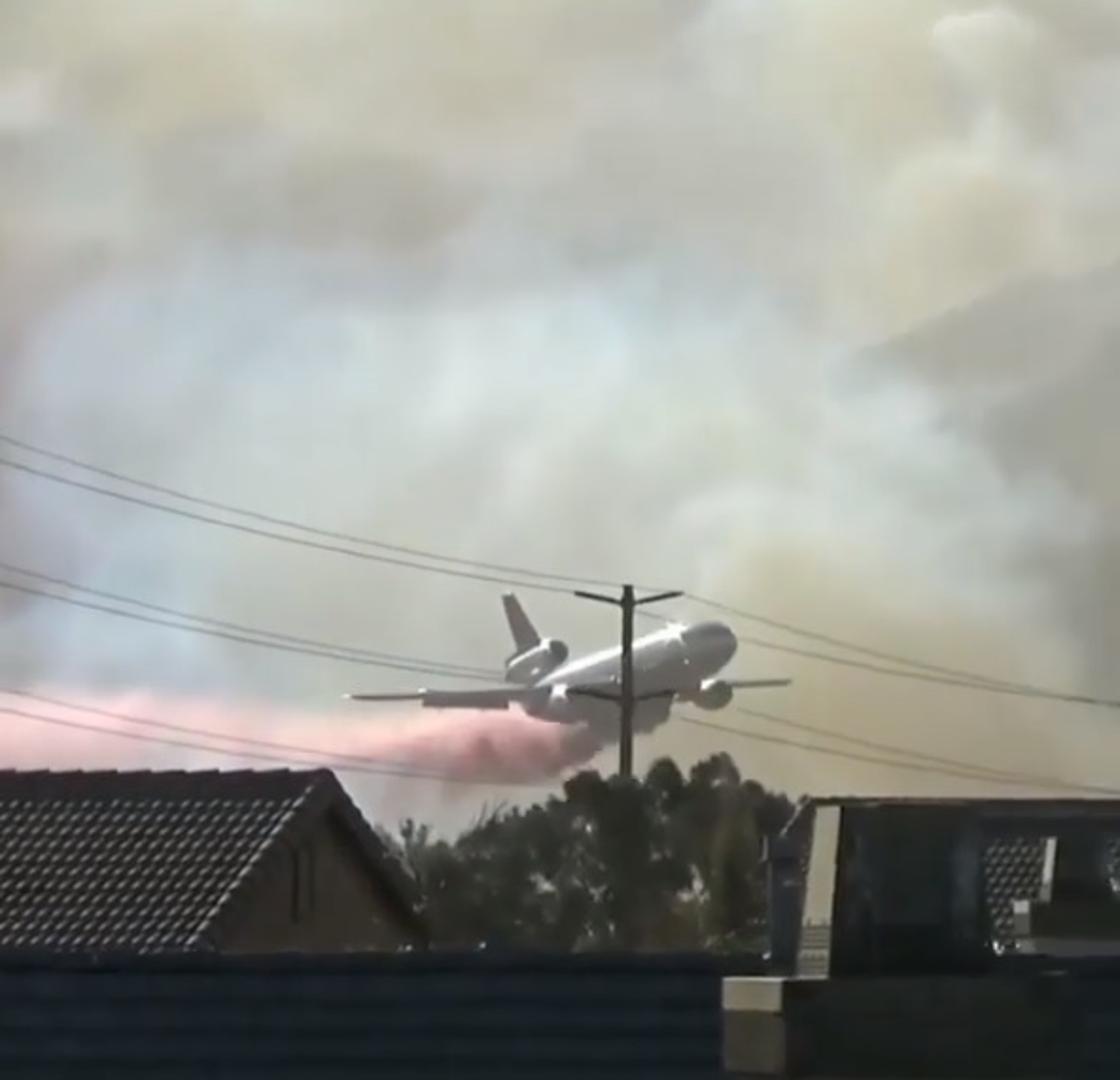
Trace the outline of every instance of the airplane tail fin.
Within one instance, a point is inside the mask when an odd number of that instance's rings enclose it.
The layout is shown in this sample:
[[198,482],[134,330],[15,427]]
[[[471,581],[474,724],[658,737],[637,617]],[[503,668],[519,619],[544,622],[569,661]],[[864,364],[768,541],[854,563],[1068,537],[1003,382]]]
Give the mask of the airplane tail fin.
[[506,617],[516,649],[515,656],[525,652],[540,644],[541,640],[540,636],[525,612],[516,596],[511,593],[503,594],[502,599]]

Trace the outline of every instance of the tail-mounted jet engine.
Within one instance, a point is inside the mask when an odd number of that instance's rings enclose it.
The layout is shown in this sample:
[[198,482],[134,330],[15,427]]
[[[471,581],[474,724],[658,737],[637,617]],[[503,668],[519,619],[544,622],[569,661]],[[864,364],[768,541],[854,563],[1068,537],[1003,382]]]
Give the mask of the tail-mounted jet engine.
[[566,661],[569,655],[568,645],[562,640],[547,638],[532,648],[511,657],[506,664],[506,676],[508,681],[518,683],[531,683],[543,677],[554,670]]

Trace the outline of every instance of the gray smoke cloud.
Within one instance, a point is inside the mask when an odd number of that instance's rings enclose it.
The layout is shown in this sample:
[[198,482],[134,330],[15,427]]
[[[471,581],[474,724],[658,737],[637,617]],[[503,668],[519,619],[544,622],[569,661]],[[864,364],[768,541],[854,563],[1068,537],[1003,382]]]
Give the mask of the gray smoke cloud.
[[[1076,299],[1120,251],[1120,195],[1112,182],[1120,141],[1111,101],[1120,75],[1120,18],[1109,3],[654,2],[290,3],[116,3],[110,7],[7,0],[0,16],[0,428],[100,464],[254,508],[457,555],[681,587],[876,645],[1005,677],[1116,692],[1093,646],[1112,619],[1072,568],[1098,562],[1116,521],[1115,482],[1093,463],[1097,431],[1050,411],[1048,446],[1082,448],[1067,469],[1052,453],[1028,453],[1041,409],[1075,374],[1099,389],[1113,305],[1098,303],[1092,332]],[[490,666],[508,649],[494,587],[373,566],[209,529],[5,473],[0,479],[6,557],[160,603],[300,634]],[[357,717],[332,704],[350,687],[395,688],[411,676],[299,660],[1,595],[0,666],[6,683],[133,692],[315,712],[350,740]],[[883,679],[743,647],[735,674],[794,674],[796,688],[758,703],[829,728],[989,764],[1096,781],[1115,740],[1108,716]],[[726,746],[759,778],[793,789],[947,790],[955,783],[669,725],[641,743],[641,753],[691,759]],[[548,632],[597,646],[615,633],[604,612],[559,596],[523,597]],[[1050,332],[999,350],[1032,305],[1013,300],[1023,281],[1054,301]],[[1060,329],[1077,330],[1087,358],[1073,365]],[[999,424],[971,408],[999,401]],[[726,722],[784,734],[729,712]]]

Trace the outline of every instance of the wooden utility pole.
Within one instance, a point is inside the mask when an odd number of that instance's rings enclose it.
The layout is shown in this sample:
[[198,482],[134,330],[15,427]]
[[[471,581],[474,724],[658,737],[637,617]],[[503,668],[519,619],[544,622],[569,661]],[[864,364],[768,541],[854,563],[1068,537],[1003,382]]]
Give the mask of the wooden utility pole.
[[637,600],[634,585],[623,585],[621,598],[583,591],[576,591],[576,597],[611,604],[621,608],[622,619],[621,670],[620,696],[616,699],[620,704],[619,775],[625,778],[631,778],[633,774],[633,722],[635,703],[633,680],[633,646],[634,612],[638,606],[680,597],[683,593],[676,591],[664,592]]

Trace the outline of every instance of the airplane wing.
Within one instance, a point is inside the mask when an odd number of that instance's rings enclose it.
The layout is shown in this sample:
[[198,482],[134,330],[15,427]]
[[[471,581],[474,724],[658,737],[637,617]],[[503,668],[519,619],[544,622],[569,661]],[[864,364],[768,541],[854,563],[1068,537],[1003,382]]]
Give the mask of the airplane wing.
[[531,694],[533,688],[522,686],[506,686],[491,688],[474,688],[463,690],[436,690],[422,689],[413,692],[376,694],[356,693],[344,695],[349,700],[365,702],[418,702],[423,708],[453,708],[508,709],[511,703],[524,700]]
[[740,680],[719,680],[731,688],[736,689],[767,688],[787,686],[792,684],[792,678],[778,679]]

